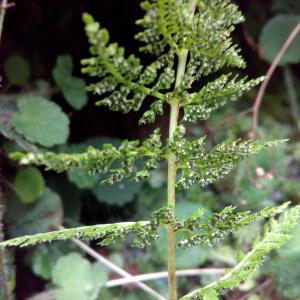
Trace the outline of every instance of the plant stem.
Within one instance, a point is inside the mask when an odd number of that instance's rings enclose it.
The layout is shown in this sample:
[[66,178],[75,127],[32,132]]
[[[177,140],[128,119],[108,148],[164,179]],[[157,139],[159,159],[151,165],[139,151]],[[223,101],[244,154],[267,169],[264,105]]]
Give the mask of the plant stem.
[[7,0],[3,0],[0,4],[2,5],[2,8],[0,8],[0,42],[1,44],[1,39],[3,30],[4,20],[6,10],[5,6],[7,5]]
[[[174,230],[171,226],[167,226],[168,258],[168,278],[169,300],[177,300],[177,293],[176,270],[176,239]],[[175,156],[171,153],[168,158],[168,206],[172,208],[173,212],[175,212],[175,204],[176,200],[175,193],[176,175],[177,169],[175,161]],[[178,121],[179,107],[179,99],[174,100],[170,105],[170,112],[169,135],[169,141],[173,141],[173,136],[177,126]],[[177,70],[175,88],[180,84],[185,72],[188,50],[183,48],[178,54],[178,63]]]

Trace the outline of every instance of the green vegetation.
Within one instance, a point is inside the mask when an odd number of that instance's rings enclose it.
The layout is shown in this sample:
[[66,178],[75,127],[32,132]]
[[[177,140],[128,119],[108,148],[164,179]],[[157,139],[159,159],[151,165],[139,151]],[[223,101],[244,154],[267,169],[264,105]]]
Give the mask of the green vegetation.
[[[243,97],[263,81],[264,77],[249,80],[244,71],[246,64],[232,35],[236,25],[245,21],[236,4],[226,0],[152,0],[141,2],[145,16],[136,22],[141,31],[134,36],[141,44],[142,60],[135,54],[128,54],[90,14],[84,13],[82,18],[89,44],[90,57],[81,60],[83,79],[76,74],[76,63],[70,55],[59,55],[51,71],[53,83],[39,80],[29,88],[24,88],[31,80],[30,64],[19,54],[11,55],[4,64],[5,73],[11,87],[22,89],[16,100],[8,97],[0,105],[0,131],[7,139],[4,149],[10,159],[18,163],[19,167],[12,181],[14,188],[0,208],[1,220],[3,215],[9,238],[0,242],[0,280],[8,285],[0,285],[4,292],[0,298],[12,297],[15,281],[10,255],[8,246],[35,246],[27,254],[26,261],[33,273],[50,283],[43,293],[56,299],[121,299],[132,300],[153,298],[142,291],[120,294],[120,290],[105,288],[110,274],[99,262],[91,263],[66,240],[81,240],[106,247],[110,260],[122,268],[128,267],[127,261],[144,272],[153,272],[166,266],[168,273],[168,286],[158,281],[152,286],[162,295],[160,299],[176,300],[217,299],[237,288],[258,297],[254,282],[261,276],[270,276],[276,284],[277,292],[288,298],[296,299],[300,294],[297,284],[299,273],[293,265],[298,264],[299,253],[298,218],[300,213],[297,168],[299,160],[299,142],[294,142],[293,137],[299,134],[299,126],[297,76],[289,65],[299,63],[299,35],[293,42],[279,64],[284,70],[281,82],[272,94],[265,95],[271,99],[276,93],[283,95],[287,89],[292,118],[277,104],[271,105],[270,113],[263,111],[258,133],[260,139],[247,139],[253,108],[237,113],[245,104],[231,104]],[[73,113],[80,115],[89,105],[87,91],[96,98],[94,110],[108,109],[114,112],[130,113],[137,112],[139,125],[147,125],[149,136],[136,140],[97,136],[69,144]],[[271,64],[281,47],[299,21],[299,16],[288,15],[288,4],[284,9],[274,0],[273,10],[286,13],[275,16],[266,23],[259,37],[262,59]],[[226,272],[201,277],[197,285],[185,279],[177,279],[176,270],[197,266],[226,267]],[[81,217],[90,199],[96,200],[86,223]],[[106,209],[114,213],[102,223],[97,215]],[[168,121],[167,133],[160,120],[165,116]],[[60,101],[48,100],[58,93]],[[293,165],[293,173],[288,173],[287,164]],[[285,125],[280,123],[281,119],[292,121]],[[279,115],[278,120],[271,119],[272,114]],[[141,64],[145,57],[149,65]],[[291,137],[292,143],[284,143]],[[94,226],[93,218],[99,222]]]

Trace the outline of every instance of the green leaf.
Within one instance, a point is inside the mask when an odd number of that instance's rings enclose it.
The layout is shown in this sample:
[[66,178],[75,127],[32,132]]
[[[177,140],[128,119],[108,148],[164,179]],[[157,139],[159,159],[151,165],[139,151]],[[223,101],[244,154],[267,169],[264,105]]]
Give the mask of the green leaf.
[[69,134],[69,120],[67,116],[58,105],[43,98],[38,96],[32,96],[28,95],[18,101],[19,112],[15,113],[12,117],[12,123],[18,132],[23,135],[29,140],[47,147],[65,143]]
[[15,199],[11,199],[8,203],[8,210],[5,217],[5,220],[8,226],[8,231],[11,236],[20,236],[26,234],[33,234],[39,232],[45,232],[60,225],[62,220],[62,209],[61,200],[59,195],[47,188],[46,188],[40,198],[34,204],[29,206],[21,203]]
[[176,265],[178,269],[187,269],[201,266],[202,265],[206,262],[207,258],[207,251],[204,247],[198,246],[197,247],[193,247],[186,249],[184,249],[180,248],[176,250]]
[[142,186],[142,182],[136,182],[125,179],[121,182],[116,183],[113,185],[106,184],[100,185],[100,184],[95,186],[92,191],[98,200],[107,204],[121,206],[132,201],[134,197],[140,190]]
[[55,66],[53,70],[53,77],[57,84],[62,85],[66,77],[67,77],[71,76],[73,69],[73,61],[71,56],[69,55],[60,55],[62,56],[58,56],[56,62]]
[[[273,61],[290,34],[294,28],[300,21],[300,16],[292,15],[277,15],[267,22],[264,27],[259,38],[259,42],[262,48],[262,52],[264,59],[270,63]],[[282,66],[294,63],[298,63],[300,60],[300,35],[298,34],[293,41],[287,50],[285,54],[278,65]]]
[[88,101],[86,90],[86,85],[84,80],[80,78],[71,77],[66,80],[64,84],[61,88],[63,94],[67,102],[75,109],[79,110],[84,106],[87,104],[87,99]]
[[57,58],[56,64],[53,70],[53,77],[57,86],[59,87],[65,98],[68,103],[75,109],[79,110],[86,105],[87,101],[86,85],[83,79],[72,76],[73,66],[72,57],[69,55],[62,55]]
[[29,259],[30,261],[31,267],[35,275],[39,276],[44,279],[47,280],[51,279],[52,271],[58,259],[63,255],[65,255],[74,250],[76,246],[71,243],[56,242],[49,245],[40,245],[35,247]]
[[52,273],[52,282],[59,287],[56,291],[56,300],[64,300],[68,299],[77,300],[92,300],[97,299],[101,287],[107,279],[107,274],[102,266],[98,263],[91,264],[88,260],[84,258],[78,253],[71,253],[68,255],[60,258],[57,262]]
[[11,84],[21,86],[25,85],[28,81],[30,76],[30,68],[29,64],[21,55],[15,54],[9,57],[5,62],[4,67],[5,72],[8,79]]
[[43,193],[45,186],[44,178],[43,177],[41,173],[37,168],[33,167],[27,167],[22,169],[17,173],[17,174],[14,181],[14,185],[16,190],[16,192],[20,199],[22,203],[31,203],[37,200],[38,197]]

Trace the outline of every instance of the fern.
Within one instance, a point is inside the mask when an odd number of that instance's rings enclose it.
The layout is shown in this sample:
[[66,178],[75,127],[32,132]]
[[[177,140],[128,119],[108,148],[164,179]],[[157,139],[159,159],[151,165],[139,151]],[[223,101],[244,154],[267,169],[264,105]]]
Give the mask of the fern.
[[[167,230],[168,244],[169,300],[177,300],[175,268],[176,233],[182,232],[183,239],[177,243],[177,247],[188,247],[200,244],[210,246],[247,224],[265,218],[272,218],[283,213],[279,221],[273,220],[261,239],[236,267],[222,278],[206,287],[191,293],[181,299],[215,299],[222,290],[236,286],[240,281],[246,279],[262,262],[265,255],[274,248],[279,246],[289,237],[288,230],[293,226],[298,215],[299,207],[287,209],[287,204],[274,208],[267,208],[258,213],[244,212],[234,212],[235,207],[228,207],[204,221],[201,209],[185,220],[179,220],[176,216],[176,188],[189,188],[194,184],[204,187],[224,177],[242,160],[266,148],[282,143],[283,141],[264,142],[252,140],[245,141],[232,139],[220,143],[211,148],[206,145],[205,136],[191,141],[186,136],[186,126],[196,121],[208,119],[212,113],[230,101],[234,101],[261,82],[263,78],[254,79],[240,78],[230,73],[222,75],[203,86],[198,92],[194,87],[199,85],[199,80],[226,67],[245,68],[245,63],[240,54],[240,50],[233,42],[231,36],[236,24],[241,23],[244,19],[237,6],[228,0],[151,0],[142,2],[141,6],[145,13],[144,18],[136,22],[142,27],[142,31],[136,35],[136,39],[144,43],[140,50],[149,53],[153,61],[147,66],[143,66],[139,58],[134,55],[125,54],[125,49],[110,40],[109,33],[87,13],[82,16],[90,45],[90,57],[82,60],[82,72],[90,76],[92,82],[87,88],[100,98],[95,105],[103,105],[114,111],[126,113],[139,110],[146,98],[152,101],[149,107],[140,119],[140,124],[154,123],[158,115],[163,115],[165,106],[170,107],[169,137],[163,142],[158,128],[143,142],[137,141],[125,141],[117,148],[109,144],[104,145],[102,149],[89,147],[85,153],[73,154],[48,152],[12,153],[11,158],[18,160],[21,164],[43,166],[48,170],[63,172],[74,169],[80,169],[83,173],[94,174],[102,173],[106,175],[104,182],[112,184],[128,177],[137,181],[146,179],[162,160],[168,161],[168,193],[167,206],[153,213],[150,221],[89,226],[21,237],[3,242],[1,246],[27,246],[59,239],[81,238],[86,239],[98,239],[101,244],[125,239],[131,232],[136,235],[134,245],[142,247],[146,246],[158,237],[157,227],[162,226]],[[138,167],[137,160],[143,160],[143,167]]]
[[265,229],[261,236],[257,238],[251,251],[245,255],[237,265],[237,266],[228,272],[221,278],[205,287],[197,290],[181,298],[181,300],[189,300],[206,299],[213,300],[218,299],[218,294],[223,291],[233,288],[243,281],[250,277],[264,261],[266,256],[270,251],[279,247],[284,244],[287,240],[291,238],[290,230],[297,224],[300,212],[300,206],[296,206],[283,213],[279,220],[271,219],[269,223],[266,224]]
[[[175,232],[182,232],[189,237],[181,241],[176,245],[179,247],[188,247],[200,244],[212,247],[212,243],[220,241],[229,234],[235,232],[240,228],[262,218],[268,218],[273,217],[283,212],[288,207],[288,202],[278,207],[270,208],[266,208],[260,212],[256,213],[252,213],[249,211],[233,213],[236,207],[227,207],[220,212],[214,214],[205,221],[202,220],[203,216],[203,212],[201,209],[192,217],[183,220],[179,220],[169,207],[165,207],[160,209],[152,214],[150,221],[128,222],[88,226],[60,230],[32,235],[28,235],[1,242],[0,247],[15,246],[25,247],[41,243],[51,242],[57,240],[67,240],[73,238],[85,240],[99,240],[100,245],[106,245],[113,242],[125,240],[133,232],[136,236],[132,245],[143,248],[159,237],[158,228],[161,225],[170,225]],[[201,230],[201,234],[197,233]]]

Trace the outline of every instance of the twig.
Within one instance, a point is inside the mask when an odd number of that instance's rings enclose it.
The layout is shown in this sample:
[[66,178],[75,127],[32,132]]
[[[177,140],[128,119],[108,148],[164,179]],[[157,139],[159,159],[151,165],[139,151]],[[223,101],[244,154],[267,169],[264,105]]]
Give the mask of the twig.
[[300,31],[300,21],[295,27],[289,36],[276,56],[270,67],[267,72],[265,80],[263,81],[261,85],[253,106],[252,109],[253,109],[253,113],[251,130],[249,134],[250,138],[254,138],[257,132],[258,120],[259,111],[264,94],[265,94],[266,88],[271,78],[281,59],[287,50],[294,39]]
[[2,30],[3,32],[4,19],[6,11],[6,10],[9,6],[7,2],[9,1],[5,0],[2,0],[1,4],[0,5],[0,42],[1,44]]
[[86,244],[81,241],[77,239],[72,239],[72,242],[91,256],[104,265],[108,268],[120,275],[133,281],[130,282],[134,283],[137,286],[142,289],[150,295],[159,300],[166,300],[164,297],[148,286],[136,279],[130,274],[117,266],[98,253]]
[[[107,287],[112,287],[129,284],[134,282],[135,280],[142,281],[153,280],[168,277],[168,273],[169,272],[165,271],[163,272],[159,272],[155,273],[145,274],[134,276],[131,278],[124,278],[112,280],[108,281],[105,285]],[[195,276],[211,274],[224,274],[226,270],[227,269],[221,268],[208,268],[206,269],[198,269],[180,270],[176,271],[176,276]]]

